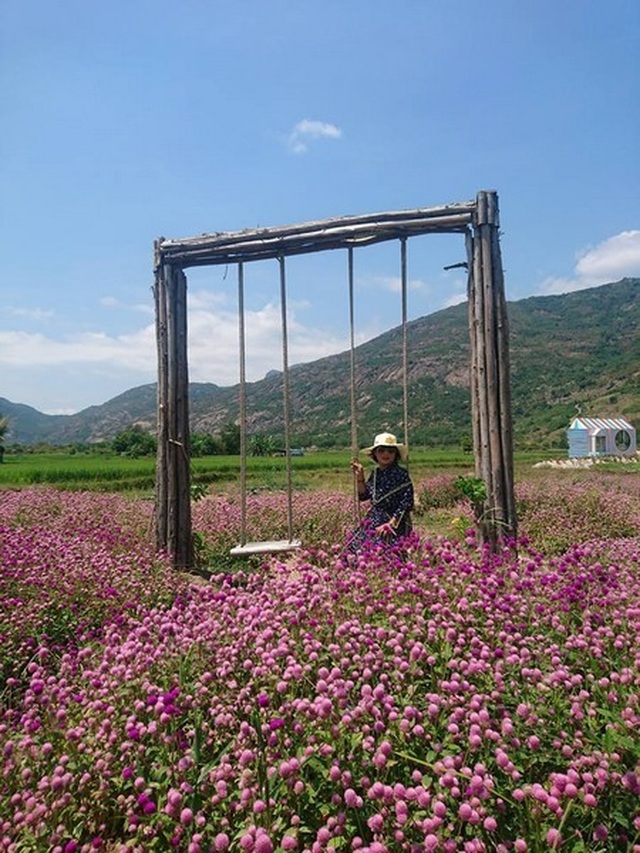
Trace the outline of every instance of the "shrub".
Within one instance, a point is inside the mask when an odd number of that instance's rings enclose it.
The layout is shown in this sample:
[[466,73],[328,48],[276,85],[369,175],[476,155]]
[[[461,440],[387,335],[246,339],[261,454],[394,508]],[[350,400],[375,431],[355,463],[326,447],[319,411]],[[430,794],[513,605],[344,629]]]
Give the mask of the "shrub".
[[452,507],[461,499],[461,493],[455,476],[440,474],[425,479],[416,484],[415,491],[419,510],[426,511],[433,509],[444,509]]

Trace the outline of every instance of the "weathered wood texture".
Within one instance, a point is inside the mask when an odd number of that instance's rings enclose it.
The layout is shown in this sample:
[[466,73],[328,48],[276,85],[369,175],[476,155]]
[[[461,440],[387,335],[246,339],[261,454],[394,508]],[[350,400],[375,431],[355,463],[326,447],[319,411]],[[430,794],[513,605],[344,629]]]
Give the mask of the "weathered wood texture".
[[158,447],[156,473],[156,540],[158,548],[170,552],[176,568],[187,568],[193,564],[192,544],[190,482],[188,373],[187,345],[186,277],[181,269],[168,264],[161,264],[156,269],[155,289],[158,341]]
[[158,250],[163,261],[179,265],[182,269],[193,266],[229,264],[241,261],[260,260],[333,249],[365,246],[380,242],[428,233],[463,233],[471,222],[475,205],[472,201],[444,207],[409,210],[330,219],[304,223],[293,226],[280,226],[271,228],[207,234],[198,237],[172,240],[161,238],[158,242]]
[[483,480],[487,494],[478,523],[482,539],[495,547],[502,538],[516,536],[517,528],[513,482],[514,477],[508,333],[508,325],[499,239],[499,217],[497,194],[482,191],[478,196],[472,236],[468,242],[468,251],[471,257],[468,290],[469,329],[471,348],[471,395],[476,476]]
[[155,494],[156,545],[159,550],[166,549],[168,540],[168,461],[167,457],[168,445],[168,420],[166,416],[168,392],[168,350],[166,304],[166,291],[162,278],[162,269],[157,260],[158,242],[155,243],[156,259],[154,293],[156,325],[157,367],[158,374],[157,389],[157,448]]
[[[281,285],[284,292],[283,260],[287,256],[341,248],[352,249],[398,238],[405,244],[408,237],[430,233],[460,233],[465,235],[468,261],[468,281],[472,425],[477,476],[484,481],[488,495],[479,521],[481,537],[495,547],[504,536],[516,536],[516,518],[513,485],[513,457],[509,373],[508,327],[499,241],[498,201],[496,192],[481,191],[473,201],[439,207],[337,218],[280,227],[211,234],[176,240],[161,238],[155,242],[155,294],[158,359],[158,442],[156,500],[156,537],[158,548],[169,551],[177,568],[190,566],[193,559],[190,502],[186,281],[183,270],[192,266],[224,264],[278,258],[281,264]],[[407,416],[405,412],[405,430],[408,441]],[[288,517],[290,530],[292,526],[290,507]],[[286,312],[283,321],[286,342]],[[403,253],[403,275],[407,259]]]

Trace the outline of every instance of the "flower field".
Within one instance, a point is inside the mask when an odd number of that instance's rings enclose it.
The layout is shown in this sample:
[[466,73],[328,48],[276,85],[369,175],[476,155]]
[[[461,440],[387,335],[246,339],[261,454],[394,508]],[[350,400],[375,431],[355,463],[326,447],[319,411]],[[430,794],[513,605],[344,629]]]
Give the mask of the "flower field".
[[[631,477],[573,484],[557,477],[518,486],[522,542],[495,555],[478,547],[471,529],[447,537],[428,534],[426,513],[404,547],[343,558],[340,548],[353,521],[345,495],[315,492],[296,494],[296,516],[305,549],[284,559],[230,565],[225,555],[238,540],[239,507],[227,497],[206,498],[193,506],[197,552],[210,566],[208,580],[177,572],[153,549],[152,504],[114,495],[40,490],[0,492],[0,749],[0,851],[98,852],[200,851],[359,851],[365,853],[436,851],[588,851],[594,853],[640,852],[640,492]],[[251,538],[281,538],[282,495],[255,495],[250,506]],[[438,490],[456,499],[443,478],[418,485],[417,493]],[[464,521],[467,506],[450,506],[451,514]]]

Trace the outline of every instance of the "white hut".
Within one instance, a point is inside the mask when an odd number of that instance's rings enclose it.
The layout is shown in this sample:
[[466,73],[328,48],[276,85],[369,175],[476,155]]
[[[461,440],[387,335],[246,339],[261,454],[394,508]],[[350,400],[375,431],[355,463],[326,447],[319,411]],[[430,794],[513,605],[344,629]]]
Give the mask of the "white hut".
[[567,431],[568,443],[568,454],[570,458],[610,456],[632,456],[636,454],[637,449],[635,428],[624,418],[594,418],[581,416],[575,418],[571,423]]

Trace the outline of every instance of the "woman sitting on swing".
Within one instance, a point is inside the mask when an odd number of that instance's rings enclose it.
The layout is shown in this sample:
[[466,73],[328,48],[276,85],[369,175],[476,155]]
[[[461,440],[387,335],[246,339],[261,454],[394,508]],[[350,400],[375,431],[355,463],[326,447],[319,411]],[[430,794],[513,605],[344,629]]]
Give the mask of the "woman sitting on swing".
[[363,464],[355,459],[350,464],[355,475],[359,501],[371,502],[369,510],[359,526],[353,533],[348,544],[348,551],[357,552],[367,545],[378,543],[388,544],[408,534],[412,530],[411,511],[414,506],[414,489],[408,471],[398,464],[407,460],[407,451],[405,445],[398,443],[394,434],[386,432],[376,435],[372,446],[361,451],[372,458],[376,466],[366,481]]

